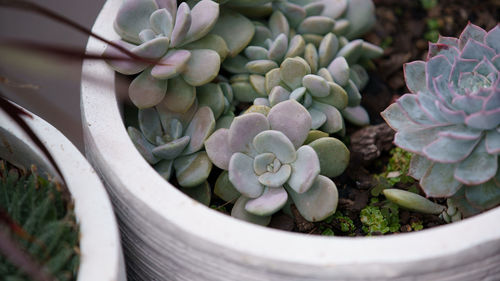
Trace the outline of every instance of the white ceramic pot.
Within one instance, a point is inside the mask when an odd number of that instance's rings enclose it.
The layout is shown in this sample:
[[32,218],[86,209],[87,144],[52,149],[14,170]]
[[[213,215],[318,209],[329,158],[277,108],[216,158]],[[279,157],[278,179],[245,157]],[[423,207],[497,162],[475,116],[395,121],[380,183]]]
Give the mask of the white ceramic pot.
[[[183,194],[159,176],[140,155],[128,137],[120,112],[121,104],[115,93],[115,72],[103,61],[85,61],[83,68],[81,107],[87,156],[101,175],[105,182],[114,202],[121,229],[129,277],[139,280],[215,280],[219,281],[252,280],[256,281],[273,280],[291,281],[296,280],[500,280],[500,207],[464,221],[419,232],[381,237],[352,238],[311,236],[270,229],[237,220],[201,205]],[[110,39],[118,39],[112,27],[117,10],[123,0],[108,0],[97,18],[93,31]],[[106,44],[90,38],[86,51],[93,53],[102,53]]]
[[[79,281],[126,281],[124,261],[120,241],[118,227],[108,195],[106,191],[94,170],[78,150],[62,133],[40,118],[34,115],[32,119],[24,118],[30,127],[47,147],[49,151],[60,168],[74,201],[76,218],[80,228],[80,262],[77,279]],[[32,164],[36,165],[40,174],[47,172],[53,176],[57,174],[46,158],[14,121],[4,112],[0,109],[0,157],[18,166],[29,168]]]

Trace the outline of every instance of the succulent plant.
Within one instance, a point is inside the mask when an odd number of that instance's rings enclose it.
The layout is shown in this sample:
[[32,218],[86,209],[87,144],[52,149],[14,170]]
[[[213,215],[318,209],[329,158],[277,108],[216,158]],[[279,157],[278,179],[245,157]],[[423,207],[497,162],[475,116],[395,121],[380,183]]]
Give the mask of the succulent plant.
[[[200,1],[192,9],[185,3],[181,3],[177,8],[177,0],[127,0],[121,5],[114,23],[115,30],[123,40],[118,40],[114,42],[147,60],[158,62],[152,63],[137,60],[115,61],[109,61],[110,65],[117,71],[123,74],[130,75],[141,73],[131,82],[129,89],[129,97],[138,108],[147,108],[152,107],[161,102],[165,96],[174,100],[180,96],[187,96],[182,99],[192,101],[195,93],[194,87],[203,85],[209,82],[218,75],[221,60],[229,51],[223,38],[215,34],[207,35],[216,24],[219,16],[219,5],[213,1],[207,0]],[[117,56],[127,56],[120,51],[109,45],[105,53]],[[192,105],[187,103],[175,109],[179,112],[184,112]],[[171,78],[177,78],[175,90],[169,90]]]
[[232,216],[262,224],[268,224],[271,215],[281,209],[287,203],[289,196],[303,217],[310,221],[318,221],[326,218],[335,212],[338,198],[338,194],[335,184],[327,177],[320,175],[320,161],[314,149],[307,145],[302,145],[306,139],[311,127],[311,118],[305,108],[295,101],[291,100],[282,103],[272,108],[267,116],[259,113],[247,113],[235,118],[229,129],[219,129],[206,140],[205,147],[209,158],[217,167],[228,171],[226,180],[220,179],[237,190],[241,195],[233,207]]
[[202,150],[204,142],[213,131],[215,127],[215,120],[214,115],[210,107],[206,106],[200,106],[196,103],[185,113],[181,114],[173,112],[165,108],[165,103],[161,103],[154,108],[150,108],[139,110],[139,124],[140,130],[130,126],[128,129],[129,136],[136,147],[145,160],[152,165],[159,174],[167,180],[169,180],[174,169],[175,170],[177,182],[184,188],[193,188],[202,185],[208,177],[212,168],[212,164],[208,158],[206,152]]
[[417,155],[412,158],[410,170],[411,175],[419,180],[424,192],[431,197],[450,197],[466,216],[500,204],[500,174],[499,170],[500,138],[500,29],[498,25],[488,32],[470,23],[458,38],[440,37],[436,44],[430,44],[427,61],[417,61],[405,65],[405,73],[406,83],[411,93],[404,95],[386,109],[382,115],[389,125],[397,131],[394,141],[396,145]]

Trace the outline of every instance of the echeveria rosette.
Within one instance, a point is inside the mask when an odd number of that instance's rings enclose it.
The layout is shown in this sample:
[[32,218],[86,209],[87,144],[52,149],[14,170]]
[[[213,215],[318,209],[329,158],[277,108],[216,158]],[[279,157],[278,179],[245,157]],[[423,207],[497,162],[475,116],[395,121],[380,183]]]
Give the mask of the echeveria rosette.
[[500,29],[498,25],[488,32],[475,25],[469,24],[458,38],[441,37],[436,44],[429,44],[428,61],[417,61],[405,65],[405,76],[407,85],[412,93],[404,95],[381,114],[391,127],[396,130],[395,144],[404,149],[417,154],[412,160],[411,171],[412,175],[419,180],[422,187],[427,195],[433,197],[452,197],[466,199],[469,206],[465,214],[473,213],[500,204],[499,156],[500,146]]
[[171,178],[172,172],[175,171],[177,181],[182,188],[196,188],[202,186],[202,190],[207,190],[204,183],[209,176],[212,166],[206,152],[202,150],[204,146],[204,142],[214,130],[215,126],[215,119],[211,108],[207,106],[198,106],[197,102],[191,106],[187,112],[181,114],[172,112],[165,107],[163,103],[161,103],[155,107],[139,110],[139,129],[132,127],[128,127],[129,136],[136,147],[145,160],[152,165],[159,174],[167,180]]
[[[186,111],[192,104],[194,93],[193,88],[209,82],[218,74],[221,60],[229,51],[222,37],[209,33],[215,25],[219,16],[219,7],[217,3],[209,0],[201,1],[191,9],[186,3],[182,3],[177,7],[176,0],[127,0],[121,5],[114,23],[115,30],[122,39],[114,42],[129,50],[133,53],[149,60],[157,61],[157,64],[149,64],[142,61],[133,60],[121,61],[110,61],[109,63],[116,71],[126,75],[140,74],[131,83],[129,89],[129,95],[133,103],[140,108],[147,108],[152,107],[161,102],[166,95],[175,94],[171,99],[175,100],[178,96],[185,95],[184,104],[177,103],[177,107],[171,109],[180,112]],[[120,56],[127,56],[113,47],[109,46],[104,53]],[[170,86],[170,79],[182,80],[175,83],[184,84],[173,91],[167,91]]]
[[235,118],[229,129],[220,129],[213,133],[205,143],[205,148],[210,159],[217,167],[228,171],[226,182],[231,184],[241,195],[233,208],[232,216],[262,224],[268,224],[270,216],[282,208],[290,197],[302,215],[310,221],[318,221],[324,219],[335,212],[338,199],[338,194],[335,184],[325,176],[320,175],[320,162],[318,156],[313,148],[303,144],[307,137],[311,127],[311,119],[305,108],[295,101],[291,100],[282,103],[271,109],[267,117],[259,113],[247,113]]

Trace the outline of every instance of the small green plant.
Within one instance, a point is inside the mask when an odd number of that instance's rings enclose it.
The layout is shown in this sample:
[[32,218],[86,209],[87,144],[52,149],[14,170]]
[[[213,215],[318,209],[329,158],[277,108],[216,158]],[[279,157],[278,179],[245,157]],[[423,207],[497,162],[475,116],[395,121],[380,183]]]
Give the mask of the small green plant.
[[424,38],[429,41],[433,43],[435,43],[438,41],[439,37],[439,29],[441,26],[440,21],[437,19],[427,19],[426,24],[427,22],[427,30],[424,35]]
[[397,205],[389,202],[385,202],[380,206],[378,198],[372,198],[370,204],[361,210],[360,216],[360,220],[363,224],[362,229],[367,235],[371,235],[377,233],[384,234],[390,232],[396,232],[400,229],[399,218],[399,209]]
[[429,10],[433,8],[438,5],[438,0],[420,0],[421,4],[424,9]]
[[[79,263],[79,229],[76,221],[72,203],[66,198],[58,185],[51,181],[39,176],[33,168],[31,173],[26,173],[9,165],[0,160],[0,206],[21,229],[20,231],[12,231],[11,236],[15,238],[19,245],[43,266],[45,270],[60,281],[76,279]],[[30,280],[25,274],[9,262],[6,257],[0,255],[0,276],[6,280]]]
[[400,148],[396,147],[390,151],[391,158],[389,160],[384,172],[380,174],[375,176],[378,182],[378,183],[371,191],[372,196],[379,196],[384,189],[391,188],[398,183],[407,184],[411,184],[416,181],[410,176],[408,174],[411,158],[413,154],[404,150]]

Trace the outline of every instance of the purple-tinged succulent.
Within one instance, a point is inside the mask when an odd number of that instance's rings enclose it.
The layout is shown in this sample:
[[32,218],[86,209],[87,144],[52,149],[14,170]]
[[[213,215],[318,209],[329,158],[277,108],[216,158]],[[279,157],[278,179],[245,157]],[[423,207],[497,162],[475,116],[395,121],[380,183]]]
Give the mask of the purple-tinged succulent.
[[389,125],[397,131],[394,142],[397,146],[417,154],[412,159],[410,171],[413,177],[419,179],[422,187],[427,195],[433,197],[452,197],[465,215],[471,214],[500,204],[500,172],[499,168],[500,137],[500,25],[487,32],[474,24],[469,24],[458,38],[440,37],[436,44],[430,44],[427,61],[416,61],[405,65],[405,76],[407,85],[411,93],[404,95],[381,114]]
[[287,202],[290,197],[301,214],[309,221],[319,221],[334,213],[337,205],[338,193],[335,184],[325,176],[320,175],[320,161],[314,149],[307,145],[302,145],[306,139],[311,127],[311,117],[302,105],[293,100],[288,100],[272,108],[267,116],[259,113],[248,113],[235,118],[229,129],[219,129],[206,140],[205,146],[208,156],[214,165],[229,172],[221,177],[228,177],[217,181],[229,185],[228,189],[235,188],[241,195],[233,208],[232,215],[236,217],[261,224],[269,223],[270,216],[282,208]]
[[[203,85],[209,82],[218,75],[221,59],[225,57],[229,51],[223,38],[214,34],[208,34],[215,26],[219,16],[219,5],[211,0],[202,0],[191,9],[186,3],[181,3],[177,8],[177,0],[128,0],[123,2],[119,10],[114,23],[115,30],[122,39],[115,42],[135,54],[150,60],[158,61],[158,64],[150,64],[140,61],[110,61],[109,64],[117,71],[123,74],[130,75],[139,74],[131,83],[129,89],[129,95],[133,103],[140,108],[147,108],[152,107],[161,102],[165,96],[173,94],[188,96],[181,100],[187,101],[174,109],[178,112],[185,112],[193,103],[195,92],[194,87]],[[108,47],[104,52],[118,56],[127,56],[113,47]],[[170,80],[177,78],[175,91],[168,90],[171,86]]]

